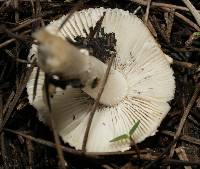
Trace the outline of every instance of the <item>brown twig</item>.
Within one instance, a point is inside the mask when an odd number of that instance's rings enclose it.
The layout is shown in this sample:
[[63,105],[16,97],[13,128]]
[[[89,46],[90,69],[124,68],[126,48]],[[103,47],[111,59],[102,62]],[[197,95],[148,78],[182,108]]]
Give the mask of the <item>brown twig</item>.
[[50,101],[49,90],[49,77],[46,73],[45,75],[45,80],[44,84],[45,90],[45,96],[48,108],[49,108],[49,115],[51,127],[52,129],[55,142],[56,149],[58,154],[59,160],[59,165],[61,169],[65,169],[66,168],[64,156],[62,149],[60,147],[60,139],[56,130],[56,125],[54,121],[54,119],[52,113],[52,109]]
[[[185,22],[192,27],[197,31],[200,31],[200,27],[189,19],[183,15],[177,12],[173,13],[175,14],[175,16],[179,18]],[[170,10],[171,9],[165,8],[161,8],[164,10],[169,12]]]
[[[4,141],[4,133],[3,131],[0,135],[0,141],[1,155],[3,160],[3,164],[5,168],[6,169],[7,169],[6,161],[7,163],[6,156],[6,151]],[[3,121],[3,95],[1,90],[0,93],[0,125]]]
[[7,3],[8,4],[12,1],[10,0],[8,1],[4,1],[4,2],[0,7],[0,12],[2,12],[5,8]]
[[147,2],[147,6],[144,18],[145,23],[147,24],[148,20],[149,13],[150,9],[151,1],[153,0],[148,0]]
[[[162,159],[162,165],[167,165],[171,164],[177,166],[200,166],[200,162],[198,160],[197,162],[187,161],[172,159]],[[141,159],[144,160],[148,161],[152,161],[152,162],[158,158],[157,156],[149,154],[145,154],[141,156]],[[135,158],[138,156],[134,155],[132,156]],[[160,163],[159,166],[161,165]]]
[[[136,152],[134,151],[118,152],[107,152],[101,153],[97,152],[89,153],[86,152],[83,154],[83,151],[76,150],[72,148],[67,147],[60,145],[57,146],[61,147],[64,152],[74,155],[82,155],[80,156],[85,155],[92,158],[99,159],[103,158],[107,156],[115,156],[128,155],[133,156],[131,155],[136,155]],[[19,135],[23,137],[39,144],[41,144],[49,147],[56,148],[56,144],[54,143],[43,139],[37,138],[34,137],[21,132],[5,128],[4,127],[4,131]],[[149,153],[151,151],[141,150],[140,153],[143,154]]]
[[18,86],[20,87],[18,88],[17,89],[15,95],[13,99],[10,103],[8,107],[7,112],[5,114],[3,121],[0,125],[0,133],[1,133],[4,127],[13,111],[23,91],[26,86],[27,83],[31,74],[33,68],[33,64],[30,68],[27,68],[25,72],[22,76],[20,80],[20,82]]
[[191,115],[189,115],[188,118],[189,122],[190,121],[197,126],[200,127],[200,123]]
[[29,19],[24,22],[22,23],[24,24],[21,24],[18,26],[10,30],[12,32],[16,32],[28,26],[29,25],[42,20],[41,19],[40,17],[37,17],[39,18]]
[[188,48],[188,49],[184,47],[185,48],[174,48],[176,51],[181,52],[200,52],[200,48],[196,48],[194,47]]
[[190,35],[189,39],[185,42],[185,47],[187,48],[192,46],[193,41],[199,39],[200,37],[200,35],[195,32],[191,35]]
[[[111,69],[112,63],[114,59],[115,55],[115,53],[113,53],[111,57],[111,59],[109,63],[103,80],[97,95],[97,99],[96,99],[91,111],[91,113],[90,113],[86,129],[83,140],[82,149],[84,153],[86,150],[87,141],[91,125],[93,117],[97,108],[99,104],[99,101],[103,92],[104,88],[106,83]],[[91,30],[90,35],[89,33],[88,38],[93,38],[96,33],[97,32],[99,31],[102,24],[102,22],[105,16],[105,12],[104,12],[102,17],[100,17],[100,18],[97,22],[93,30]]]
[[[159,3],[153,2],[151,3],[151,7],[158,7],[166,11],[170,12],[171,9],[178,9],[186,11],[189,11],[189,9],[184,7],[170,4],[163,3]],[[175,16],[181,19],[185,22],[187,23],[196,30],[199,31],[200,31],[200,27],[190,20],[181,14],[177,12],[175,12]],[[131,0],[131,1],[139,4],[145,6],[147,6],[147,1],[141,0]]]
[[33,0],[30,0],[30,2],[32,9],[32,14],[33,18],[36,18],[35,8],[34,5],[35,7]]
[[[137,156],[135,151],[117,152],[99,153],[87,153],[87,152],[83,154],[83,151],[74,150],[74,149],[59,145],[62,149],[65,152],[73,155],[80,156],[85,156],[92,159],[99,160],[103,160],[107,157],[119,156],[130,155],[131,158],[133,158],[137,159]],[[55,143],[45,140],[28,135],[18,131],[16,131],[9,129],[4,128],[4,131],[19,135],[36,143],[44,145],[49,147],[54,148],[56,147]],[[200,163],[198,162],[193,162],[185,161],[170,159],[164,159],[162,162],[165,164],[169,164],[186,165],[198,165],[199,167]],[[151,152],[146,150],[142,150],[140,151],[141,155],[141,158],[142,160],[153,161],[159,157],[151,154]]]
[[33,93],[33,102],[35,98],[37,93],[37,85],[39,78],[40,68],[38,67],[37,66],[36,70],[37,68],[34,82]]
[[86,150],[87,141],[90,129],[92,122],[93,117],[97,108],[99,104],[99,101],[103,92],[105,86],[110,72],[112,64],[114,60],[115,56],[115,54],[113,53],[109,62],[108,65],[105,75],[99,90],[97,97],[97,99],[96,99],[92,109],[90,113],[86,129],[83,141],[82,148],[83,152],[87,151]]
[[149,20],[151,19],[148,19],[147,23],[146,27],[147,26],[151,33],[156,39],[157,37],[157,33],[151,21]]
[[167,147],[164,151],[164,152],[159,155],[155,160],[151,162],[142,169],[147,169],[151,168],[154,164],[162,160],[166,154],[170,151],[171,147],[175,144],[178,139],[179,138],[177,138],[173,140]]
[[129,137],[131,142],[131,146],[133,146],[134,147],[137,154],[137,157],[139,160],[141,155],[140,154],[140,149],[139,148],[132,137],[131,136]]
[[184,68],[191,69],[196,69],[196,65],[191,63],[187,62],[180,61],[173,59],[173,64]]
[[[179,147],[175,149],[176,153],[178,156],[180,160],[189,161],[186,153],[183,147]],[[183,168],[188,169],[192,169],[192,167],[190,166],[186,166]]]
[[29,169],[30,169],[34,168],[32,167],[33,163],[33,148],[32,141],[28,139],[26,139],[26,145],[28,153],[28,159]]
[[159,32],[163,40],[167,43],[168,43],[168,41],[165,33],[160,26],[157,19],[155,15],[153,15],[149,17],[149,19],[152,23],[153,26],[154,24],[155,29]]
[[102,16],[100,18],[96,23],[95,28],[94,26],[93,30],[91,30],[88,36],[89,39],[93,39],[96,33],[100,31],[101,26],[106,13],[104,12]]
[[67,16],[60,26],[58,30],[61,30],[65,23],[68,21],[75,11],[79,10],[83,5],[83,1],[81,0],[79,0],[69,12]]
[[[48,77],[49,76],[45,75],[45,92],[46,96],[47,104],[49,108],[49,115],[51,127],[52,129],[55,142],[55,146],[58,154],[59,160],[59,164],[58,164],[61,169],[65,169],[67,167],[67,163],[65,161],[64,157],[63,152],[59,145],[60,145],[60,139],[56,130],[56,126],[52,115],[52,111],[49,98],[48,85],[49,87],[48,81]],[[41,17],[41,9],[42,9],[40,4],[40,0],[36,0],[35,7],[35,17]],[[36,94],[37,86],[37,82],[39,73],[39,69],[38,68],[35,81],[34,86],[33,100]],[[43,27],[45,26],[43,19],[41,19],[40,22]],[[40,26],[39,23],[36,22],[36,25],[34,26],[38,27]]]
[[[152,7],[156,8],[154,7],[159,8],[167,8],[179,10],[186,11],[188,12],[190,10],[186,7],[180,6],[171,4],[163,3],[156,2],[152,2],[151,5],[151,9]],[[147,1],[145,0],[129,0],[136,3],[140,5],[147,6]],[[199,9],[198,12],[200,12]]]
[[166,23],[166,30],[165,28],[166,37],[169,44],[170,42],[171,36],[172,28],[174,21],[175,10],[174,9],[170,9],[170,12],[166,12],[165,11],[164,16]]
[[194,17],[199,26],[200,26],[200,14],[189,0],[182,0],[183,2],[188,8]]
[[0,137],[1,143],[0,141],[1,149],[1,154],[3,161],[3,165],[4,169],[5,169],[9,168],[7,166],[7,154],[6,156],[7,152],[6,154],[5,144],[4,133],[3,131],[0,135]]
[[59,158],[60,163],[59,164],[60,168],[62,169],[66,169],[68,167],[66,162],[65,161],[63,152],[60,146],[61,145],[60,140],[60,139],[56,130],[56,126],[52,115],[52,112],[48,113],[50,114],[51,126],[51,127],[53,131],[54,139],[56,144],[55,145]]
[[1,89],[0,91],[0,125],[2,123],[3,119],[3,95]]
[[[195,138],[187,135],[182,135],[181,137],[180,135],[180,140],[182,140],[193,144],[200,145],[200,139]],[[174,137],[175,136],[175,132],[170,131],[166,130],[162,130],[164,131],[161,131],[161,133],[166,135]]]
[[170,164],[172,165],[181,166],[200,166],[200,162],[199,161],[195,162],[190,161],[186,161],[171,159],[165,159],[167,160],[163,160],[162,162],[167,165],[171,165]]
[[13,53],[9,50],[6,49],[5,51],[8,55],[9,56],[17,62],[27,64],[29,64],[27,63],[32,64],[27,61],[28,60],[19,59],[21,58],[16,58]]
[[26,42],[26,41],[25,37],[21,34],[22,35],[19,35],[16,33],[11,32],[11,31],[4,27],[2,27],[2,29],[8,36],[17,40],[18,41],[22,42]]
[[12,91],[9,96],[5,105],[4,106],[2,115],[4,116],[9,106],[15,95],[14,91]]
[[19,20],[19,11],[18,13],[19,9],[19,4],[18,0],[15,0],[14,2],[15,16],[15,22],[17,23]]
[[[182,117],[177,130],[174,136],[174,139],[177,139],[180,135],[183,128],[186,120],[194,103],[195,103],[195,101],[197,98],[200,91],[200,83],[196,85],[195,90],[192,97],[185,110]],[[169,158],[171,158],[173,156],[175,147],[176,147],[176,144],[174,144],[171,149],[170,152]]]
[[17,39],[13,38],[11,39],[10,39],[0,44],[0,49],[10,44],[11,43],[17,41],[15,40]]
[[141,6],[139,6],[134,10],[133,14],[136,15],[141,8]]

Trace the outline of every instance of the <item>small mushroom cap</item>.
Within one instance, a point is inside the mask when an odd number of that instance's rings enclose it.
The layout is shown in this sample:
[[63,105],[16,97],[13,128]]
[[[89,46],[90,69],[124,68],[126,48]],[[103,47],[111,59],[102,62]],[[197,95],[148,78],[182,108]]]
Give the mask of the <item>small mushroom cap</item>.
[[[99,18],[106,12],[102,25],[106,33],[115,32],[117,54],[112,68],[122,73],[128,84],[127,96],[118,104],[112,107],[100,105],[96,111],[93,119],[86,148],[86,152],[109,152],[124,151],[130,149],[130,142],[128,139],[115,142],[109,142],[114,138],[127,133],[136,122],[140,119],[140,124],[132,136],[135,142],[138,143],[142,141],[146,138],[155,134],[161,122],[168,112],[170,108],[168,102],[174,97],[175,84],[173,72],[165,55],[144,24],[138,17],[126,11],[118,9],[93,8],[73,13],[73,15],[57,35],[64,39],[67,37],[73,41],[76,36],[81,36],[86,37],[84,30],[88,33],[91,26],[94,27]],[[68,87],[66,90],[56,89],[56,92],[51,100],[52,108],[57,130],[64,141],[79,150],[82,148],[83,139],[87,124],[88,119],[94,102],[91,98],[79,89]],[[40,72],[37,95],[35,100],[32,103],[38,110],[42,119],[48,123],[48,111],[47,107],[43,101],[43,96],[42,91],[44,75]],[[60,19],[51,23],[46,28],[48,32],[55,34],[59,26],[67,16],[65,16]],[[28,84],[27,88],[30,98],[32,98],[34,77],[34,72]],[[34,50],[37,58],[37,49]]]

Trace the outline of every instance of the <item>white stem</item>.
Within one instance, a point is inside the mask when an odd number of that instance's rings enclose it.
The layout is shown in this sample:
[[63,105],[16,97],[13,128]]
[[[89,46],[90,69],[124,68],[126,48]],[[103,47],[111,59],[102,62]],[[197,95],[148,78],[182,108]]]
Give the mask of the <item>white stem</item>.
[[[86,50],[80,50],[72,45],[61,38],[51,34],[43,30],[34,34],[34,37],[41,43],[38,48],[38,59],[41,69],[47,73],[55,74],[61,76],[65,79],[80,79],[84,86],[83,91],[93,98],[96,99],[100,88],[102,84],[103,76],[104,78],[107,67],[107,65],[102,62],[98,59],[83,52]],[[127,83],[125,79],[121,73],[115,70],[111,69],[109,76],[100,100],[100,103],[111,106],[118,103],[126,96],[128,87]]]

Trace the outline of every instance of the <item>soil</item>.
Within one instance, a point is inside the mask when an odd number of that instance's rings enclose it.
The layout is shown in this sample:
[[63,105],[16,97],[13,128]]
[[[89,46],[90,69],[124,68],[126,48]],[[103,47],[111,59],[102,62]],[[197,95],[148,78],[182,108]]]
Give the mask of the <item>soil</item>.
[[[31,169],[60,168],[59,160],[55,147],[47,141],[54,143],[54,138],[51,129],[38,120],[37,111],[34,107],[29,104],[25,87],[29,69],[27,69],[28,62],[27,57],[33,40],[30,34],[38,29],[44,22],[45,25],[67,13],[73,13],[73,11],[94,7],[118,8],[134,12],[140,6],[141,6],[136,15],[142,19],[146,12],[146,6],[127,0],[100,0],[96,2],[89,0],[84,0],[83,5],[75,1],[69,2],[60,1],[34,0],[30,1],[28,0],[0,1],[0,133],[0,168],[5,169],[15,168],[20,169],[28,168]],[[176,15],[171,7],[165,10],[161,7],[155,7],[152,3],[148,18],[152,26],[150,30],[160,45],[163,51],[175,60],[172,66],[174,71],[176,86],[175,97],[170,103],[171,109],[159,128],[157,134],[147,139],[143,142],[137,145],[140,150],[141,159],[139,159],[133,147],[128,153],[120,153],[113,155],[91,156],[84,155],[75,151],[71,152],[65,149],[64,156],[69,168],[76,169],[115,169],[153,168],[166,168],[169,163],[172,169],[182,168],[188,159],[193,168],[200,168],[200,162],[200,96],[197,90],[200,89],[200,33],[192,36],[194,32],[200,31],[199,27],[191,12],[180,10],[175,10],[189,20],[185,21]],[[104,62],[108,60],[114,50],[116,42],[114,34],[105,34],[100,22],[96,29],[91,29],[91,34],[86,38],[76,37],[76,43],[73,44],[78,47],[88,49],[90,53]],[[185,152],[186,158],[182,159],[175,152],[171,161],[167,158],[174,139],[173,137],[177,130],[183,114],[189,108],[189,114],[180,136],[177,140],[176,148],[181,146]],[[155,0],[152,2],[172,4],[178,6],[186,6],[182,1]],[[200,2],[197,0],[190,0],[196,9],[200,10]],[[75,82],[64,84],[63,88],[69,84],[81,85]],[[194,22],[197,26],[190,26]],[[62,143],[65,147],[72,148]],[[198,94],[194,96],[195,90]],[[101,37],[97,35],[101,32]],[[159,157],[159,161],[154,159]],[[97,47],[101,44],[102,48]],[[38,18],[42,18],[42,22]]]

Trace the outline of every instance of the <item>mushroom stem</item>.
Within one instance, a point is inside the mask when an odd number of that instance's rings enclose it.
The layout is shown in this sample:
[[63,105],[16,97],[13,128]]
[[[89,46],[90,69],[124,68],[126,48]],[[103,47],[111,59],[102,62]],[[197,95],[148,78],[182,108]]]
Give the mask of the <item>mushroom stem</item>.
[[[79,79],[84,87],[81,89],[86,93],[93,98],[96,99],[104,77],[107,67],[107,65],[102,62],[98,59],[92,56],[90,56],[86,50],[80,50],[68,42],[57,36],[51,34],[44,30],[40,30],[33,35],[38,40],[40,44],[38,48],[38,60],[40,68],[47,73],[57,75],[61,77],[66,80],[73,79]],[[128,87],[126,80],[122,74],[116,70],[111,69],[107,82],[104,88],[104,90],[100,99],[100,103],[110,106],[116,105],[126,96]]]

